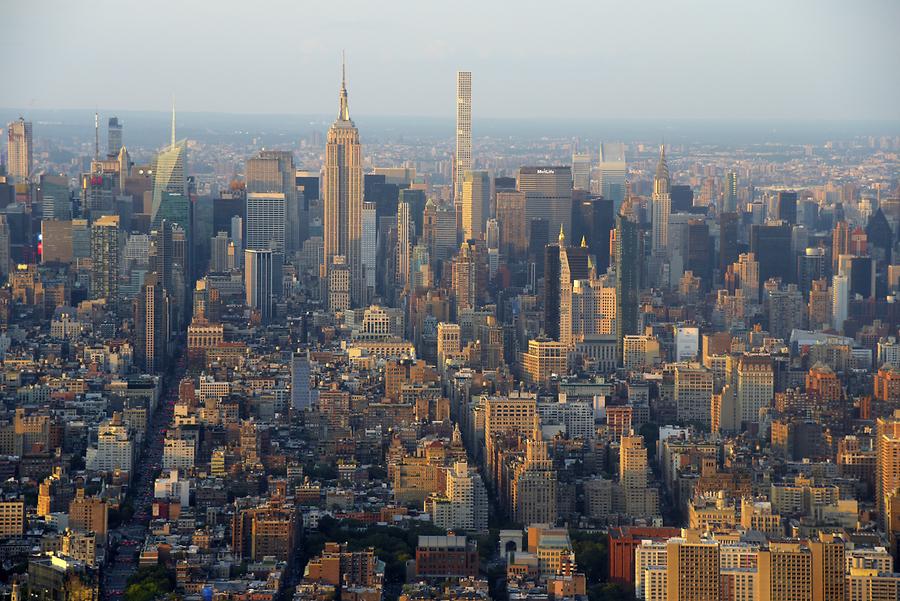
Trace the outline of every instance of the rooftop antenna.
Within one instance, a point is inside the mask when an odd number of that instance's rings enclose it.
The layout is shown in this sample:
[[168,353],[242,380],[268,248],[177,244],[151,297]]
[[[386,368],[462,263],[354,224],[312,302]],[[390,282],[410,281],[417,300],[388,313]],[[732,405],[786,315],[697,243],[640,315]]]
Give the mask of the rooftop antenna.
[[100,155],[99,146],[99,116],[97,112],[95,112],[95,160],[99,160]]

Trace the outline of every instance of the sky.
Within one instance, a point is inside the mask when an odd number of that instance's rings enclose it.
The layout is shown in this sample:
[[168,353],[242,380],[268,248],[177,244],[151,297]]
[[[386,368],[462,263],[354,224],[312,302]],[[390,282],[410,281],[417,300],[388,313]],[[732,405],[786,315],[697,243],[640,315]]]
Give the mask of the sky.
[[6,60],[0,107],[22,109],[167,110],[175,96],[179,111],[280,114],[329,114],[337,111],[341,51],[346,51],[351,115],[453,117],[456,70],[472,70],[474,118],[615,118],[837,120],[900,120],[900,3],[896,0],[604,0],[569,1],[371,0],[153,0],[147,3],[118,0],[4,0],[0,5],[0,53]]

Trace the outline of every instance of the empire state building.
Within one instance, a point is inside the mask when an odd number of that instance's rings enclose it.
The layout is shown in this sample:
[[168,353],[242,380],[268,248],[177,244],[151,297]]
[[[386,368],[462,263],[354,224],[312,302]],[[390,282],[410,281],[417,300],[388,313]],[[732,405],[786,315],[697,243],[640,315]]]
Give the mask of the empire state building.
[[[324,266],[328,284],[329,306],[339,309],[344,302],[331,302],[339,298],[346,298],[347,275],[349,277],[349,301],[352,306],[363,306],[366,302],[365,294],[366,290],[361,255],[362,229],[363,170],[358,129],[350,118],[345,73],[342,73],[342,83],[340,91],[340,107],[338,117],[328,130],[323,181],[324,203]],[[335,277],[338,273],[346,275]]]

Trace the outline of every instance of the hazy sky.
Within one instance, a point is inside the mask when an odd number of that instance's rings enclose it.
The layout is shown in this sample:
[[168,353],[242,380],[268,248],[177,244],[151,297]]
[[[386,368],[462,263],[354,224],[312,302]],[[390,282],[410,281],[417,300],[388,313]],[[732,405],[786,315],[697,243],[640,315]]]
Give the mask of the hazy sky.
[[351,114],[453,116],[455,70],[473,70],[473,112],[476,117],[695,118],[900,119],[900,0],[627,0],[611,1],[371,0],[366,1],[236,0],[1,0],[0,54],[5,60],[0,107],[166,110],[174,93],[182,110],[261,113],[336,113],[342,48],[347,52]]

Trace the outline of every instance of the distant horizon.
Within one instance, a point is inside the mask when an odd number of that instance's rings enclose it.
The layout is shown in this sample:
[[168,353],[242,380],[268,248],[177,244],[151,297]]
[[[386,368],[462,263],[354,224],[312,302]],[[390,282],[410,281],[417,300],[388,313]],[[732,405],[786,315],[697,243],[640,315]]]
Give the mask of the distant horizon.
[[[849,3],[838,0],[757,0],[749,4],[714,0],[625,2],[570,0],[554,7],[534,0],[522,0],[514,5],[467,0],[444,4],[394,0],[388,4],[343,0],[339,6],[320,0],[299,3],[263,2],[251,9],[237,0],[157,0],[152,7],[124,5],[116,0],[86,0],[62,3],[51,0],[13,0],[4,5],[5,26],[0,52],[15,57],[15,84],[4,89],[0,103],[9,106],[54,107],[63,102],[77,110],[92,110],[100,104],[140,110],[168,108],[173,97],[186,113],[212,107],[225,114],[293,114],[328,114],[337,109],[342,53],[346,50],[350,116],[365,115],[437,117],[455,115],[455,72],[472,71],[472,118],[542,119],[554,116],[599,116],[618,119],[668,118],[783,119],[900,119],[900,38],[893,29],[900,20],[900,2],[885,0]],[[87,16],[94,35],[81,35]]]
[[[664,121],[683,122],[719,122],[738,123],[742,122],[839,123],[869,123],[900,124],[900,116],[892,118],[868,118],[860,117],[838,118],[821,117],[739,116],[732,117],[720,116],[619,116],[594,117],[586,116],[564,116],[555,114],[544,116],[493,116],[489,115],[473,116],[473,122],[484,121],[512,122],[533,121],[557,121],[566,122],[577,121],[600,122],[614,121],[633,122],[649,121],[654,122]],[[171,110],[151,109],[123,109],[72,107],[38,107],[30,108],[10,106],[0,106],[0,114],[20,112],[24,117],[30,112],[61,112],[93,114],[97,111],[101,118],[134,114],[146,116],[164,116],[168,119],[171,115]],[[333,120],[336,115],[325,112],[270,112],[207,110],[181,110],[176,108],[176,113],[179,119],[185,115],[214,116],[240,116],[266,118],[285,117],[313,117],[318,119]],[[432,114],[356,113],[351,113],[351,119],[380,119],[389,120],[418,119],[437,120],[453,122],[456,115]],[[101,128],[105,125],[101,121]]]

